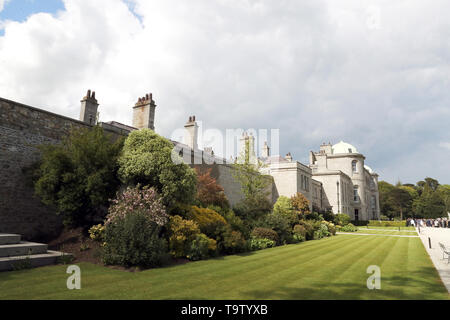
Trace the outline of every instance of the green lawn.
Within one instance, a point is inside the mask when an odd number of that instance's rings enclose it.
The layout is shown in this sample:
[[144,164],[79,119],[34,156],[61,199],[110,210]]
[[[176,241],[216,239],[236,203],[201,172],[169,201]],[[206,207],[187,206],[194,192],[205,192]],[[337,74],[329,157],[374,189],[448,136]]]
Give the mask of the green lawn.
[[[419,238],[410,238],[367,236],[339,235],[331,238],[274,248],[243,255],[238,255],[134,273],[120,271],[85,263],[80,264],[82,272],[82,290],[69,291],[66,287],[66,266],[55,266],[23,271],[0,273],[0,299],[448,299],[449,296],[421,243]],[[369,265],[378,265],[381,269],[381,290],[367,290],[366,281],[369,275],[365,271]]]
[[358,231],[355,233],[369,234],[373,234],[392,235],[402,235],[413,236],[417,236],[417,232],[413,230],[409,231],[402,231],[386,229],[387,230],[381,229],[372,229],[358,228]]

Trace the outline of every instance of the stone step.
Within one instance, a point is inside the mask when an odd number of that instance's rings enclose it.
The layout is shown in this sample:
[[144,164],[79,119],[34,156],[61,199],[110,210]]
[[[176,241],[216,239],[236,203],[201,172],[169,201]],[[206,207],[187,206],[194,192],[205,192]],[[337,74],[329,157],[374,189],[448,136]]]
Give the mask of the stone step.
[[0,257],[0,271],[4,271],[19,270],[38,267],[50,265],[58,263],[58,259],[63,255],[69,255],[60,252],[54,251],[48,251],[47,253],[41,254],[29,255],[9,257]]
[[47,244],[34,243],[30,242],[21,242],[17,244],[0,245],[0,257],[4,257],[25,256],[30,255],[43,254],[47,253],[47,248],[48,248]]
[[13,234],[0,234],[0,245],[13,244],[15,244],[20,243],[21,239],[21,235]]

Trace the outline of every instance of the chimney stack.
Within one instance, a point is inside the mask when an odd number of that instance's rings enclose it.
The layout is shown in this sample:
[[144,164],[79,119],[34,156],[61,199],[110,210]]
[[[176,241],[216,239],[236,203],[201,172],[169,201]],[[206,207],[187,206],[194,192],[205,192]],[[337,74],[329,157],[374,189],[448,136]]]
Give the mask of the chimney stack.
[[155,102],[151,93],[150,93],[139,99],[133,108],[133,127],[139,129],[148,128],[154,131],[155,129],[154,125],[155,111],[156,106]]
[[189,146],[192,150],[197,150],[198,148],[197,139],[198,141],[198,127],[196,121],[196,117],[194,116],[190,116],[188,121],[184,127],[185,127],[185,144]]
[[290,162],[292,162],[293,159],[291,153],[290,152],[286,155],[285,159]]
[[86,123],[91,125],[95,125],[97,121],[97,113],[99,104],[98,103],[95,97],[95,91],[91,93],[91,90],[88,90],[86,95],[81,101],[80,121],[82,121]]

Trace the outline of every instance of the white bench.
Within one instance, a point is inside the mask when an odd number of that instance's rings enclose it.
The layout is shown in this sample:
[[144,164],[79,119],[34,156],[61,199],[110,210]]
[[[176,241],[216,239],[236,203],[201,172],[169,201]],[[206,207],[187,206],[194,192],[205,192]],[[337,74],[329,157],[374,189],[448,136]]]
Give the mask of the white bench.
[[439,242],[439,246],[440,246],[443,252],[443,259],[445,259],[445,254],[447,255],[448,263],[450,263],[450,251],[443,243]]

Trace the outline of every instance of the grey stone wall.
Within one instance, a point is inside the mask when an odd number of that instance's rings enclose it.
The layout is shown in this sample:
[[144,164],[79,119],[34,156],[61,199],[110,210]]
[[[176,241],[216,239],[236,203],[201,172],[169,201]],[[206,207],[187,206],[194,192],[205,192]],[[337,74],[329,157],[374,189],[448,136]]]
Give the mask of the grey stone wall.
[[16,233],[21,234],[27,239],[33,240],[44,239],[58,234],[62,228],[61,221],[53,209],[45,206],[35,197],[30,175],[31,167],[40,157],[40,153],[36,146],[42,144],[54,144],[59,142],[63,136],[67,134],[72,127],[89,127],[89,125],[79,121],[15,102],[0,98],[0,233]]

